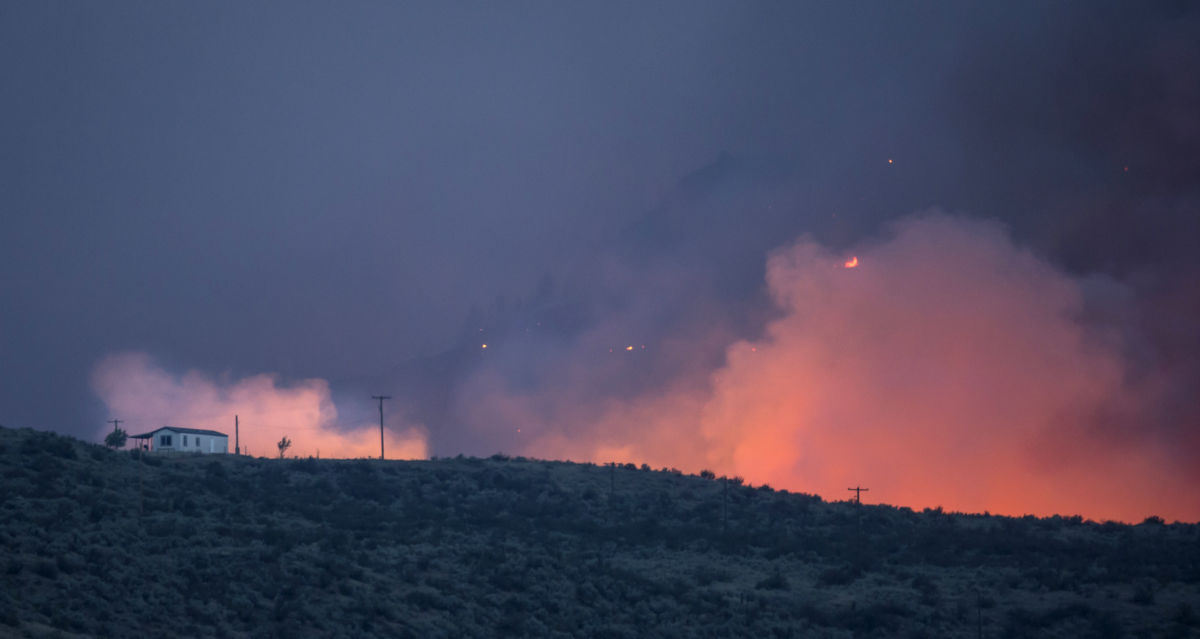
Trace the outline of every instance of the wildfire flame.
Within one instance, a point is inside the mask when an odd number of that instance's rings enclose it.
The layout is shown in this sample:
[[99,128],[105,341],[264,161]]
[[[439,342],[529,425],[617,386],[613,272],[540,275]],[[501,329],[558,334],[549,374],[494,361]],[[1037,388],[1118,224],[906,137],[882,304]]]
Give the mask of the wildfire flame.
[[858,260],[857,256],[852,256],[852,258],[844,263],[844,267],[849,269],[850,268],[854,268],[858,266]]

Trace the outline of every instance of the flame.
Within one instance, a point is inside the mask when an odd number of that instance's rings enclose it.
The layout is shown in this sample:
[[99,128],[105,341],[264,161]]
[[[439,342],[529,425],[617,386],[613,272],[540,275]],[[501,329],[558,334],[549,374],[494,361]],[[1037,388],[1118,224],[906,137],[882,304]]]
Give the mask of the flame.
[[633,351],[634,349],[635,348],[631,345],[628,345],[625,350],[628,351]]
[[857,256],[852,256],[852,258],[844,263],[844,267],[848,269],[857,267],[859,262]]

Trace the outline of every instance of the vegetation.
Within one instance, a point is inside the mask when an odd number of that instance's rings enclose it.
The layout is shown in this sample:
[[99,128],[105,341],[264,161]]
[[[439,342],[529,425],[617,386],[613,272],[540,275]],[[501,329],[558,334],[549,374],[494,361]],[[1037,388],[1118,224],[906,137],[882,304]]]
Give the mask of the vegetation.
[[981,625],[984,636],[1195,636],[1200,630],[1200,525],[1152,521],[1133,526],[1068,518],[1015,518],[824,502],[817,497],[646,468],[533,461],[505,456],[418,461],[275,459],[189,454],[129,454],[47,433],[0,428],[0,580],[0,636],[389,637],[513,636],[600,637],[975,636]]
[[292,446],[292,441],[284,435],[278,443],[277,442],[277,446],[279,453],[279,458],[283,459],[287,450]]
[[120,449],[124,447],[127,441],[127,433],[122,429],[116,428],[106,436],[104,442],[105,446],[115,449]]

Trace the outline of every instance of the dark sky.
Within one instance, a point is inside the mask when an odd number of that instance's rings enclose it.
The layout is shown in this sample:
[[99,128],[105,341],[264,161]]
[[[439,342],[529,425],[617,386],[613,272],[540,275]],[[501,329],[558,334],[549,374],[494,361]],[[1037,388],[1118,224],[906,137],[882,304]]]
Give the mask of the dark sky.
[[[644,339],[703,332],[712,343],[696,358],[658,362],[632,377],[645,387],[661,386],[687,369],[719,366],[728,343],[760,334],[772,313],[762,285],[767,253],[806,233],[835,250],[878,237],[889,221],[934,208],[969,218],[999,220],[1016,242],[1090,287],[1084,320],[1121,336],[1129,377],[1154,374],[1157,397],[1136,419],[1198,446],[1200,374],[1200,12],[1191,3],[722,3],[689,1],[645,3],[4,3],[0,17],[0,423],[91,436],[110,415],[88,381],[97,363],[113,353],[144,352],[166,371],[233,379],[263,373],[328,380],[344,415],[360,395],[428,384],[450,395],[482,366],[462,353],[471,326],[486,318],[493,333],[553,316],[559,327],[542,350],[530,349],[494,369],[515,386],[549,391],[548,364],[603,326],[637,327]],[[435,454],[484,451],[452,399],[412,397],[405,406],[428,426]],[[600,396],[629,396],[624,373],[585,382]],[[633,285],[670,272],[671,286]]]

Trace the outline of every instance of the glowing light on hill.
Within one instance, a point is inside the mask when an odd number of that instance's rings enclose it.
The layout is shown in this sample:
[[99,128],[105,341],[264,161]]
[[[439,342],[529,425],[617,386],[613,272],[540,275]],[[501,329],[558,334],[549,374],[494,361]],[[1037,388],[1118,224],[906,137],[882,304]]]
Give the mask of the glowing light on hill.
[[859,263],[857,256],[853,256],[852,258],[844,263],[844,267],[848,269],[857,267]]

